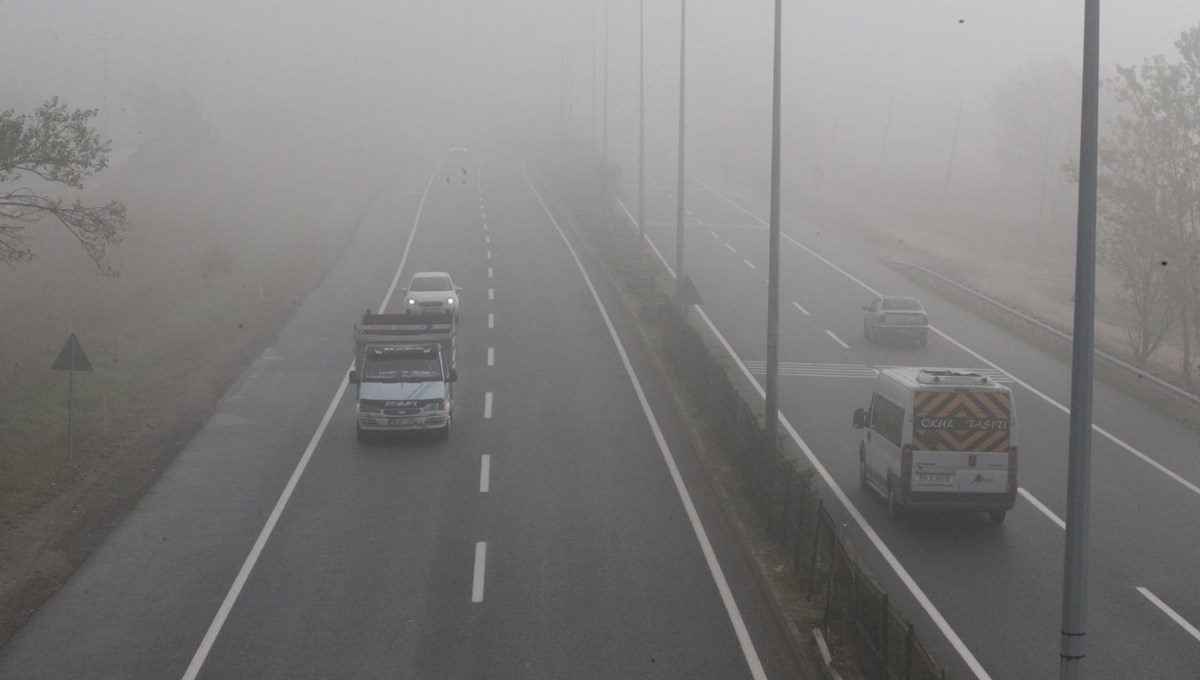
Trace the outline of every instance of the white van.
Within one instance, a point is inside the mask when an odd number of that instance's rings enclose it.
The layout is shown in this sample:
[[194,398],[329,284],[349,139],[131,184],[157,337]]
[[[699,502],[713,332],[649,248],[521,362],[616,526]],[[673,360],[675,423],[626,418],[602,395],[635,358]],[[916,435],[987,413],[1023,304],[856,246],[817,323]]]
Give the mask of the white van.
[[860,482],[864,489],[873,489],[887,500],[890,515],[897,516],[906,507],[939,507],[987,512],[993,523],[1001,523],[1016,500],[1018,448],[1015,411],[1011,390],[986,376],[970,370],[904,367],[883,369],[878,376],[868,409],[856,409],[852,425],[864,432],[859,446]]

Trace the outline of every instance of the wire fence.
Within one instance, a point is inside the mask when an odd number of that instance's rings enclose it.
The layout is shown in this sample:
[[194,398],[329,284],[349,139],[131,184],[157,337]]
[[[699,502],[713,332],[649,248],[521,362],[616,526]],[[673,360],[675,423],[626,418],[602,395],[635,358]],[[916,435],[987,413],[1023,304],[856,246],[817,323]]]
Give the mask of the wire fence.
[[760,420],[731,378],[728,361],[717,357],[675,304],[662,304],[667,355],[721,446],[733,453],[733,459],[770,538],[791,558],[790,573],[796,590],[824,606],[820,628],[843,665],[853,663],[860,677],[871,680],[944,680],[947,676],[920,642],[911,624],[894,608],[887,594],[866,571],[816,491],[811,469],[799,467],[799,457],[789,454],[782,439],[774,457],[768,453],[766,435]]

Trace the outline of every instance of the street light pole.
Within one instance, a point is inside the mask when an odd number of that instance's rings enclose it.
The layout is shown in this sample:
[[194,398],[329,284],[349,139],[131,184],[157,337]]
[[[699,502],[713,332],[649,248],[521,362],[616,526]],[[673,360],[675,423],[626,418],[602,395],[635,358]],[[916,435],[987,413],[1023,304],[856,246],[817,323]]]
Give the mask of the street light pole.
[[685,95],[686,73],[686,0],[681,0],[680,61],[678,132],[677,167],[676,254],[676,296],[680,306],[686,308],[687,301],[686,276],[684,265],[684,211],[685,167]]
[[604,9],[604,63],[603,88],[602,133],[602,159],[607,163],[608,156],[609,82],[609,1],[605,0]]
[[644,104],[645,91],[644,84],[644,67],[645,63],[644,56],[645,35],[644,26],[644,0],[639,0],[639,111],[638,169],[639,174],[638,185],[638,210],[637,217],[639,233],[644,235],[645,156],[644,113],[645,109]]
[[767,342],[765,405],[765,433],[767,441],[767,452],[773,460],[776,451],[778,426],[778,368],[779,282],[781,134],[781,10],[782,0],[775,0],[772,117],[772,135],[768,279]]
[[1080,676],[1086,620],[1086,612],[1090,486],[1094,330],[1098,140],[1099,45],[1099,0],[1085,0],[1082,100],[1072,369],[1067,502],[1062,617],[1060,645],[1060,680],[1076,680]]

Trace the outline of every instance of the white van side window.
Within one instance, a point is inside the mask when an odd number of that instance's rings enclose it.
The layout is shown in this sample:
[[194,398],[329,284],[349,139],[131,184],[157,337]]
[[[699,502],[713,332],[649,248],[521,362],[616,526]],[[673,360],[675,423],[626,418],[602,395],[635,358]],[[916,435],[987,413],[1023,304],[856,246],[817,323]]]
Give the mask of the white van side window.
[[876,393],[873,397],[870,409],[870,428],[895,446],[900,447],[903,432],[905,409],[900,406]]

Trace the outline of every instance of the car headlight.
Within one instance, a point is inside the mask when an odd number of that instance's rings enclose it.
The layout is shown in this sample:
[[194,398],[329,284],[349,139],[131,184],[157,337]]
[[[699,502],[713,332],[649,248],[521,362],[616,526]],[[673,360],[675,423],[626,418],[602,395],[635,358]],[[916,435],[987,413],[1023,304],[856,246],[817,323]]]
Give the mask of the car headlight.
[[416,300],[413,298],[408,298],[407,303],[410,305],[414,305],[416,304]]
[[447,299],[447,303],[452,305],[455,303],[455,299],[454,297],[450,297]]

